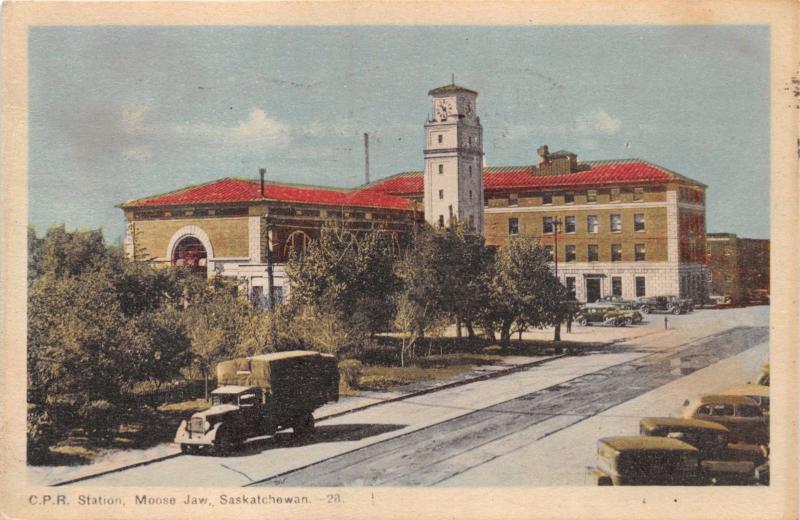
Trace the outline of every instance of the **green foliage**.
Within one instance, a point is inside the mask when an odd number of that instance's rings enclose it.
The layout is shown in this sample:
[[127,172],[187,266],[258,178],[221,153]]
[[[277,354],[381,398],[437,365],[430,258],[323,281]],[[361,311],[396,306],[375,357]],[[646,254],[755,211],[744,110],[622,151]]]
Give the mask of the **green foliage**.
[[493,331],[499,329],[501,336],[501,344],[509,345],[511,326],[516,322],[524,326],[541,327],[558,323],[566,316],[568,294],[566,289],[551,272],[549,266],[549,255],[534,237],[518,236],[499,249],[495,257],[489,288],[490,302],[484,309],[481,319],[483,325]]
[[189,340],[180,318],[181,305],[186,290],[168,270],[156,270],[147,265],[130,263],[118,248],[105,246],[100,231],[67,232],[60,226],[49,230],[43,239],[29,233],[29,251],[28,352],[29,401],[40,407],[39,416],[52,420],[61,436],[69,429],[71,416],[87,419],[81,426],[85,429],[93,429],[92,436],[103,436],[102,429],[112,427],[113,423],[103,418],[109,414],[105,403],[114,408],[126,405],[126,392],[139,382],[151,380],[161,381],[174,378],[188,361]]
[[373,334],[388,327],[393,314],[391,296],[397,290],[399,283],[395,273],[389,237],[377,229],[362,234],[357,237],[337,224],[327,224],[321,229],[319,239],[311,242],[302,256],[294,256],[288,262],[286,271],[291,285],[291,308],[293,312],[292,329],[301,341],[312,348],[341,355],[351,354],[362,348],[365,341]]
[[79,409],[78,414],[83,428],[86,432],[89,439],[95,442],[109,442],[119,418],[116,407],[111,403],[105,400],[97,400],[86,403]]

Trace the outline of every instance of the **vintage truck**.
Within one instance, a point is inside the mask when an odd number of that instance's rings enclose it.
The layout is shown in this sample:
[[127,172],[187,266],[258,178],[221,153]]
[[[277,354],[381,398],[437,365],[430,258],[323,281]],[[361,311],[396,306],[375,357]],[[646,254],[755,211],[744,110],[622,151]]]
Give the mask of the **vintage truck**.
[[336,358],[311,351],[289,351],[224,361],[217,365],[217,382],[220,386],[211,393],[211,408],[194,414],[189,420],[182,420],[174,440],[185,454],[210,449],[218,454],[226,454],[249,438],[270,435],[282,429],[292,428],[295,435],[302,436],[314,430],[313,410],[328,402],[338,400],[339,376]]

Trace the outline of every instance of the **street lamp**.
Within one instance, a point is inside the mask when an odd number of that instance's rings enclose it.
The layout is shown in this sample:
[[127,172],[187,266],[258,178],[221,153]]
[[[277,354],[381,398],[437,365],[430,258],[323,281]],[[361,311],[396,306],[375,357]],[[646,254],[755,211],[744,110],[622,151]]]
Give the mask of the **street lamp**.
[[554,241],[554,267],[555,275],[558,279],[558,237],[559,231],[561,224],[561,219],[558,217],[554,217],[553,223]]

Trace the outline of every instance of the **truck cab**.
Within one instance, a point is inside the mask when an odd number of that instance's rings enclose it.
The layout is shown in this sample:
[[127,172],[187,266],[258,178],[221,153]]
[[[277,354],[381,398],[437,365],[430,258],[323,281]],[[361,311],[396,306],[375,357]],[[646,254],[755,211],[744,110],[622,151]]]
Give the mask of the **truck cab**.
[[188,421],[184,420],[179,427],[174,441],[180,444],[183,452],[192,452],[203,447],[213,447],[220,451],[225,451],[263,429],[264,394],[260,388],[229,385],[216,388],[211,394],[211,408],[194,414]]

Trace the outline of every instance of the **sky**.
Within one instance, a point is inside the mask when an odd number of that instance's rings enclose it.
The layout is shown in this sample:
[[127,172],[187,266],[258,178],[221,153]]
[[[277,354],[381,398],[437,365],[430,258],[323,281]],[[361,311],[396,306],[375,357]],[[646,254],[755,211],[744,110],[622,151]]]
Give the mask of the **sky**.
[[363,132],[370,133],[370,167],[372,180],[423,166],[423,125],[432,107],[426,91],[452,81],[479,92],[477,111],[484,128],[484,151],[487,166],[535,164],[539,145],[576,152],[580,161],[640,157],[707,184],[707,230],[755,238],[769,238],[769,28],[756,26],[559,26],[241,27],[100,27],[33,27],[29,33],[29,220],[39,234],[61,222],[69,229],[102,228],[108,241],[121,241],[125,219],[118,203],[224,177],[258,178],[258,168],[266,167],[268,180],[345,187],[356,186],[364,181]]

